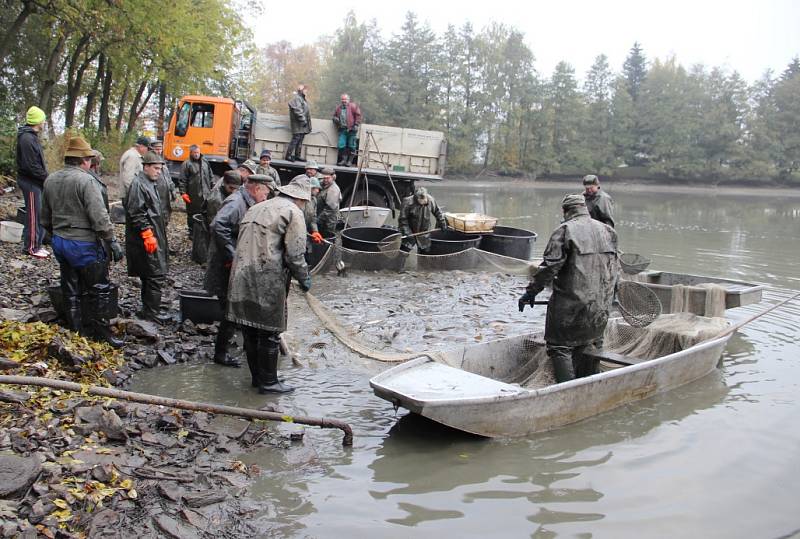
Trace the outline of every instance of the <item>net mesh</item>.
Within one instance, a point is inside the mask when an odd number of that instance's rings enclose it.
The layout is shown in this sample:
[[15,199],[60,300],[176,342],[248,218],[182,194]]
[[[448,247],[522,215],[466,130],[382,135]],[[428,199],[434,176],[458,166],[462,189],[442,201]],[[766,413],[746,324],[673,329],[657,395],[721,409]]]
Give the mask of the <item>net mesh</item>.
[[635,327],[644,327],[652,323],[662,312],[662,305],[656,294],[648,287],[640,283],[632,281],[620,281],[617,288],[618,307],[626,322]]
[[345,247],[337,240],[336,244],[332,243],[321,260],[311,271],[312,275],[333,271],[339,262],[343,263],[345,268],[362,271],[387,271],[391,272],[410,271],[447,271],[451,270],[500,272],[508,274],[529,276],[538,266],[539,261],[527,261],[492,253],[475,248],[471,248],[455,253],[436,255],[421,254],[414,252],[406,253],[398,249],[378,252],[370,252],[354,250]]

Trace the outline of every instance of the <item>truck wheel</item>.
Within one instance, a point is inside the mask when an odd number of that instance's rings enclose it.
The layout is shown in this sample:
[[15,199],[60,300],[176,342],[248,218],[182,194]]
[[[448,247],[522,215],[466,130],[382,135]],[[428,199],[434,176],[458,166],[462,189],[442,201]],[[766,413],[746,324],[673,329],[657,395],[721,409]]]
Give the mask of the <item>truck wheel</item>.
[[[363,206],[367,205],[388,208],[390,207],[388,196],[382,188],[378,187],[373,187],[371,184],[368,195],[366,189],[360,188],[356,192],[353,201],[353,206]],[[343,197],[343,202],[349,203],[349,197]]]

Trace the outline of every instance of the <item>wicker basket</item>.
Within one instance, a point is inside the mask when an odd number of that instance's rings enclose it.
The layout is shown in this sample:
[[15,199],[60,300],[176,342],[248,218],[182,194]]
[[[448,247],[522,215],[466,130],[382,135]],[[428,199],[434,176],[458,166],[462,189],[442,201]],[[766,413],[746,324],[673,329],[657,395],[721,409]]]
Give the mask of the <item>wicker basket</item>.
[[492,232],[497,222],[497,218],[481,214],[473,213],[445,213],[445,218],[449,227],[455,230],[466,233],[479,233]]

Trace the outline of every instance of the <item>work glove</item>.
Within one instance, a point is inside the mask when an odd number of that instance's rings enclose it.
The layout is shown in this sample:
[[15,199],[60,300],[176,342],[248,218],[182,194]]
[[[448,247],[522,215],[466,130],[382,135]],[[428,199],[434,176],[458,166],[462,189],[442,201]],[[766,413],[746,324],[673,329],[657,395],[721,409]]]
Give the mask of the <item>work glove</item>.
[[315,231],[310,234],[311,239],[313,243],[317,244],[321,244],[323,242],[323,238],[319,232]]
[[312,284],[312,280],[310,274],[306,279],[301,282],[300,281],[300,286],[303,292],[308,292],[310,289]]
[[154,254],[158,249],[158,242],[153,233],[152,229],[148,228],[140,233],[140,237],[143,239],[145,252],[148,254]]
[[530,305],[531,308],[533,308],[535,304],[535,300],[536,294],[532,294],[527,291],[518,299],[518,307],[520,312],[523,312],[526,305]]
[[124,256],[124,252],[117,240],[114,239],[109,242],[109,248],[112,262],[118,262],[122,260]]
[[191,204],[191,199],[189,195],[185,193],[180,195],[182,196],[181,197],[186,204]]

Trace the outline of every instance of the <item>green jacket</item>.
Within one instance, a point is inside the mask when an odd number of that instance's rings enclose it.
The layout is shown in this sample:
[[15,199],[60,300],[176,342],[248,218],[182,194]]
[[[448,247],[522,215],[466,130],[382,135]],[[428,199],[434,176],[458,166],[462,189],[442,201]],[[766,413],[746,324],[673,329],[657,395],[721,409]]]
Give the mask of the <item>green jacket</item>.
[[613,228],[615,225],[613,216],[614,210],[614,203],[612,198],[602,190],[598,190],[595,194],[591,195],[584,194],[587,209],[592,218],[610,226]]
[[[126,257],[129,275],[143,277],[166,275],[168,270],[168,246],[163,209],[157,189],[157,182],[152,181],[141,171],[134,179],[123,202],[126,220],[125,225]],[[158,250],[152,254],[146,253],[140,233],[150,227],[158,242]]]
[[308,278],[309,274],[304,254],[306,249],[306,227],[303,213],[288,196],[279,196],[275,198],[253,205],[242,220],[231,274],[228,297],[227,319],[238,324],[275,332],[285,331],[287,320],[287,297],[291,276],[302,282]]
[[565,216],[565,221],[553,232],[543,253],[543,261],[526,289],[535,296],[547,286],[552,286],[553,291],[548,304],[546,316],[545,339],[550,344],[566,346],[578,346],[588,344],[602,337],[606,326],[619,272],[617,253],[617,235],[612,228],[591,218],[585,206],[578,206],[570,210]]
[[[417,203],[413,195],[403,199],[398,220],[399,230],[402,235],[406,236],[413,233],[422,232],[438,228],[444,229],[446,224],[444,216],[435,200],[431,195],[427,195],[428,203],[424,205]],[[426,250],[430,247],[431,241],[429,234],[410,239],[411,241],[416,240],[419,249]]]
[[65,166],[64,168],[48,176],[44,183],[40,216],[42,226],[50,232],[64,239],[92,242],[99,240],[111,240],[114,236],[113,226],[110,220],[107,208],[99,182],[88,172],[74,166]]
[[274,191],[280,186],[282,185],[278,172],[272,167],[268,165],[264,166],[259,164],[256,169],[256,173],[266,175],[272,178],[274,185],[270,183],[270,188]]
[[341,190],[334,180],[327,188],[323,186],[316,198],[317,223],[318,229],[323,237],[331,237],[335,235],[335,231],[336,225],[339,219],[339,211],[342,198]]
[[207,160],[202,155],[198,161],[193,161],[190,156],[183,163],[179,174],[178,185],[181,194],[188,194],[192,203],[187,205],[187,212],[190,216],[201,213],[203,202],[210,192],[213,185],[214,177],[213,173]]
[[306,134],[311,132],[312,123],[309,106],[305,96],[296,92],[288,104],[291,130],[293,134]]

